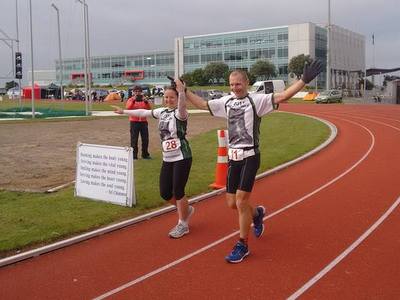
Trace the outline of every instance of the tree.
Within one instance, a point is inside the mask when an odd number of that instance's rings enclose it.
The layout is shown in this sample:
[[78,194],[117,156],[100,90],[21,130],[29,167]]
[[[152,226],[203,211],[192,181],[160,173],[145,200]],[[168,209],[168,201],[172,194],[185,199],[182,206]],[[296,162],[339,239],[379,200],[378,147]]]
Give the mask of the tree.
[[195,69],[191,74],[193,83],[200,86],[207,85],[208,81],[207,77],[205,76],[205,72],[203,69],[199,68],[197,69]]
[[14,81],[9,81],[11,82],[6,82],[5,85],[5,89],[8,90],[15,87],[18,87],[18,83]]
[[301,55],[294,56],[290,61],[288,66],[288,70],[290,73],[294,73],[296,75],[297,79],[301,79],[300,78],[303,73],[303,69],[306,62],[309,64],[313,61],[312,60],[309,55],[299,54]]
[[210,81],[220,83],[222,78],[223,79],[224,79],[224,75],[229,71],[229,66],[226,64],[222,62],[213,62],[208,64],[207,64],[204,70],[205,77]]
[[[372,90],[374,87],[373,83],[368,79],[365,80],[366,84],[366,85],[365,89],[368,90]],[[364,86],[364,79],[359,79],[359,84],[360,88],[362,86]]]
[[384,75],[383,87],[384,86],[386,87],[388,82],[390,82],[394,80],[400,79],[400,77],[395,75]]
[[190,86],[194,85],[194,83],[192,77],[192,73],[190,72],[188,73],[186,73],[181,76],[181,78],[186,84],[186,86]]
[[258,79],[263,80],[267,80],[271,78],[276,76],[276,69],[274,64],[267,60],[258,60],[251,66],[250,70],[250,74],[251,74]]

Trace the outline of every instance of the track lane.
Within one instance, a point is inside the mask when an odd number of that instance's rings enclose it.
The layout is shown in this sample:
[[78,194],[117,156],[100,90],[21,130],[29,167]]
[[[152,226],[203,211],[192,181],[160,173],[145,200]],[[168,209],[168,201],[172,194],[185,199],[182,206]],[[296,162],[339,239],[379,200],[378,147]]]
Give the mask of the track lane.
[[[213,274],[221,272],[224,276],[220,278],[217,276],[208,276],[201,279],[197,276],[198,280],[194,282],[191,281],[191,288],[179,287],[180,280],[174,281],[175,276],[177,276],[176,272],[168,270],[165,274],[156,279],[141,283],[139,287],[131,288],[121,293],[116,295],[115,299],[123,299],[132,295],[141,299],[145,299],[146,295],[157,298],[157,293],[152,291],[157,291],[164,295],[168,294],[170,290],[183,289],[182,295],[189,294],[194,297],[200,297],[204,291],[204,286],[224,286],[223,282],[233,282],[233,286],[238,283],[238,291],[226,290],[219,290],[213,291],[213,297],[223,297],[227,295],[235,298],[245,297],[256,298],[261,293],[266,293],[253,286],[257,281],[264,288],[269,287],[268,283],[271,282],[271,290],[272,294],[265,294],[266,298],[277,296],[280,298],[288,295],[287,278],[288,275],[299,275],[297,274],[291,274],[290,270],[281,271],[286,265],[280,263],[276,264],[283,252],[289,251],[286,256],[290,257],[293,250],[293,246],[281,248],[276,252],[271,249],[271,245],[286,245],[289,240],[298,240],[298,237],[304,235],[305,231],[295,232],[295,237],[283,240],[279,240],[287,234],[272,236],[278,240],[271,241],[271,234],[273,234],[273,224],[277,222],[279,223],[281,218],[277,217],[267,221],[270,226],[268,239],[271,244],[264,244],[265,240],[261,240],[256,243],[251,240],[251,249],[255,251],[253,247],[257,247],[257,253],[253,253],[254,260],[250,259],[244,264],[237,266],[232,266],[222,262],[221,259],[227,250],[223,250],[223,247],[216,247],[220,257],[218,258],[204,255],[206,260],[202,259],[202,255],[191,260],[188,264],[197,266],[195,268],[201,274]],[[300,176],[295,166],[276,175],[278,177],[283,176],[278,182],[285,180],[288,184],[298,181]],[[269,185],[273,187],[268,193],[275,194],[278,200],[282,190],[279,186],[270,183]],[[255,194],[266,194],[263,189],[256,191],[263,183],[259,182],[256,187]],[[281,215],[288,215],[293,217],[293,212],[297,212],[299,208],[286,211]],[[260,265],[265,267],[272,272],[263,274],[262,269],[256,272]],[[299,205],[308,207],[310,199]],[[290,222],[288,232],[293,231],[293,222]],[[271,253],[272,257],[264,257],[260,254]],[[315,166],[314,175],[319,167],[319,163]],[[271,176],[265,180],[271,180],[277,177]],[[308,208],[306,214],[308,219],[310,209]],[[323,215],[318,217],[322,217],[322,221],[327,221]],[[279,225],[279,229],[285,228],[285,225]],[[288,197],[293,201],[293,194]],[[235,272],[229,271],[235,267]],[[145,295],[140,292],[145,290]],[[327,206],[323,202],[322,207]],[[288,218],[284,218],[286,224]],[[294,179],[287,177],[291,175]],[[316,204],[311,204],[312,208]],[[334,191],[333,198],[336,195]],[[318,263],[322,260],[319,258]],[[242,278],[237,276],[245,276]]]
[[[267,220],[268,228],[264,237],[258,241],[250,240],[252,254],[245,263],[235,266],[228,265],[222,260],[233,244],[232,239],[203,253],[132,288],[115,295],[116,298],[125,297],[138,299],[161,298],[199,297],[206,295],[223,298],[256,297],[264,294],[266,298],[286,297],[316,272],[342,249],[344,244],[349,243],[375,217],[382,211],[387,201],[371,209],[369,191],[365,186],[375,175],[367,167],[360,175],[356,169],[346,176],[358,182],[345,185],[338,183],[292,209],[286,211],[279,216]],[[197,204],[190,235],[179,241],[173,241],[166,238],[166,233],[176,217],[171,214],[89,241],[0,270],[0,290],[5,296],[30,294],[33,299],[47,299],[63,296],[72,299],[93,297],[158,268],[230,233],[237,226],[234,213],[225,207],[223,196],[219,196],[214,199]],[[275,211],[327,181],[353,162],[364,152],[370,141],[367,133],[358,127],[331,117],[331,121],[338,124],[339,136],[332,146],[305,161],[258,182],[252,199],[263,199],[270,212]],[[358,194],[365,192],[365,202],[349,201],[348,196],[352,193]],[[331,225],[338,213],[347,205],[346,215],[338,220],[339,225]],[[334,108],[327,113],[344,113],[343,108]],[[344,237],[339,236],[344,229],[351,232]],[[181,284],[189,279],[193,288]],[[5,272],[13,275],[7,279]],[[45,274],[38,278],[34,274]],[[359,206],[369,207],[366,211]],[[303,107],[297,111],[305,112]],[[306,112],[316,114],[322,112]],[[40,293],[36,288],[41,287]]]

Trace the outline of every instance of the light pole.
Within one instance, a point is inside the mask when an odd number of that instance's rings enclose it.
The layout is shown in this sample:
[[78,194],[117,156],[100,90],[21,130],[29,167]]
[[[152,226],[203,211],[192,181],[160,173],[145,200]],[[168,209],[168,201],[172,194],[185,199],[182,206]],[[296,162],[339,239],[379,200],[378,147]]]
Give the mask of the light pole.
[[88,5],[86,4],[86,0],[76,0],[83,5],[84,9],[84,26],[85,48],[84,66],[85,72],[85,99],[86,115],[89,115],[89,102],[91,99],[91,78],[89,78],[90,72],[90,53],[89,34],[88,13]]
[[29,0],[30,21],[30,30],[31,50],[31,74],[32,78],[31,79],[31,84],[32,90],[31,96],[32,118],[35,118],[35,107],[34,100],[35,102],[34,87],[34,62],[33,57],[34,59],[33,50],[33,38],[32,19],[32,5],[31,0]]
[[60,71],[60,75],[59,73],[60,79],[61,97],[61,101],[65,100],[64,99],[63,79],[63,66],[61,50],[61,42],[60,29],[60,25],[59,10],[55,4],[53,2],[51,5],[56,11],[57,15],[58,33],[59,55]]
[[331,68],[330,66],[331,62],[330,57],[330,47],[331,23],[331,17],[330,4],[330,0],[328,0],[328,16],[327,35],[327,57],[326,76],[326,90],[329,90],[330,88],[331,72]]
[[[20,52],[19,43],[19,29],[18,12],[18,0],[16,0],[16,32],[16,36],[17,52]],[[21,94],[21,80],[19,77],[18,81],[19,91],[19,103],[20,109],[22,105]]]

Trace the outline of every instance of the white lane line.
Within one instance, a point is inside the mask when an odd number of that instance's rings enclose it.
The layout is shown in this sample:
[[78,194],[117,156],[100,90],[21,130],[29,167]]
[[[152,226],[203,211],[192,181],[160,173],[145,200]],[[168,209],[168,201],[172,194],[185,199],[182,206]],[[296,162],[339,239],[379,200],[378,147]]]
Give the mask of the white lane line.
[[[189,259],[194,256],[199,254],[211,248],[220,244],[226,240],[237,235],[240,231],[236,231],[212,243],[189,254],[181,258],[148,273],[131,281],[126,283],[93,299],[98,300],[104,299],[145,280],[174,266]],[[344,172],[338,176],[322,186],[292,203],[272,213],[264,218],[264,220],[269,219],[298,204],[325,188],[329,186],[347,174],[365,160],[372,150],[375,144],[375,138],[373,134],[369,129],[358,123],[349,120],[341,119],[341,120],[349,122],[361,127],[368,132],[371,137],[371,143],[369,148],[367,151],[357,162]]]
[[352,244],[343,252],[338,256],[329,264],[293,294],[286,299],[289,300],[293,300],[299,297],[332,269],[366,239],[376,228],[382,224],[385,220],[396,208],[400,203],[400,196],[385,213],[366,231]]

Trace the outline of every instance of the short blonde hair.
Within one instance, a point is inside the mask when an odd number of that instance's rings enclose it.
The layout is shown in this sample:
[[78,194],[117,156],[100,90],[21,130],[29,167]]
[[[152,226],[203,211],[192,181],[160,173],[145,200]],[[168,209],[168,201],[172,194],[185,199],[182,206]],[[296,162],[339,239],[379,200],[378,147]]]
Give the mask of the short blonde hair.
[[238,75],[242,76],[242,77],[244,80],[249,81],[248,74],[247,76],[247,71],[242,69],[237,69],[233,70],[230,74],[230,76],[234,76]]

